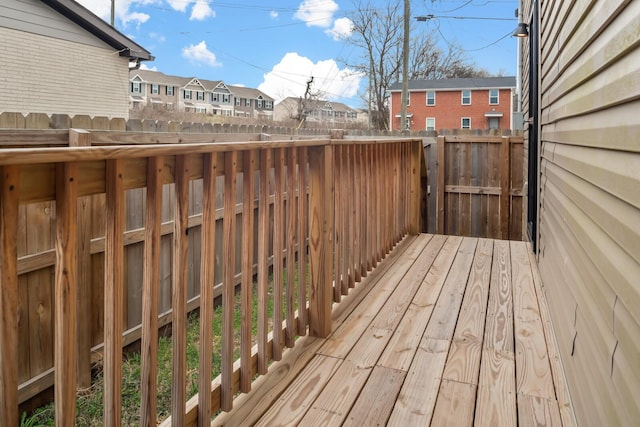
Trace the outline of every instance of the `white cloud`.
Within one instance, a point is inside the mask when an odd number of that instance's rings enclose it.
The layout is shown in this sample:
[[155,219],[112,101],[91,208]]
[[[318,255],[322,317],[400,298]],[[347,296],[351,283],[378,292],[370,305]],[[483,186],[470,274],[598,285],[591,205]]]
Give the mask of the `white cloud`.
[[149,38],[159,43],[163,43],[166,41],[166,37],[163,35],[155,32],[151,32],[150,34],[149,32]]
[[[121,22],[125,27],[130,23],[132,23],[139,26],[140,24],[144,23],[150,19],[148,14],[131,10],[137,6],[157,3],[161,0],[117,0],[115,4],[115,13],[117,21]],[[81,4],[95,14],[104,20],[110,23],[111,13],[111,0],[76,0]]]
[[353,22],[349,18],[343,17],[335,20],[331,29],[324,30],[326,31],[324,32],[333,37],[333,39],[337,41],[346,38],[350,36],[353,30]]
[[190,0],[167,0],[167,2],[173,9],[177,11],[184,12],[186,11],[187,7],[191,2]]
[[202,41],[196,45],[191,45],[182,49],[182,56],[187,59],[195,63],[200,63],[214,67],[221,66],[222,64],[218,62],[214,53],[208,50],[207,46],[205,41]]
[[338,4],[332,0],[304,0],[300,5],[294,16],[294,18],[302,20],[309,26],[329,27],[333,18],[333,14],[338,10]]
[[140,69],[143,70],[155,71],[157,72],[158,70],[156,66],[150,67],[144,63],[141,63],[140,65]]
[[278,18],[279,15],[277,11],[272,11],[270,12],[270,16],[273,20],[274,19]]
[[278,102],[289,96],[296,97],[303,96],[306,88],[306,83],[312,75],[314,79],[311,89],[315,93],[320,92],[323,98],[330,100],[349,98],[357,95],[361,76],[349,69],[340,69],[333,59],[321,61],[314,63],[309,59],[298,54],[289,52],[278,62],[271,71],[264,75],[264,81],[259,85],[258,89],[273,97]]
[[215,11],[211,9],[208,3],[200,1],[194,4],[190,18],[190,20],[199,20],[201,21],[207,18],[211,17],[215,17]]

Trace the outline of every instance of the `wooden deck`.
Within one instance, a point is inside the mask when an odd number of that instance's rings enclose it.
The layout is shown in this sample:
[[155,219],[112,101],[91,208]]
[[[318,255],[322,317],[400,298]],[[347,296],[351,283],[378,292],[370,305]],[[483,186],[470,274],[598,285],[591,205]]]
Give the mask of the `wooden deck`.
[[576,425],[559,359],[537,268],[526,243],[424,234],[407,238],[334,309],[333,332],[328,339],[302,337],[295,348],[287,351],[282,360],[273,364],[266,375],[253,383],[253,392],[236,398],[233,411],[219,415],[211,425],[310,426],[350,425],[441,426],[484,425],[489,426],[546,425],[565,426]]

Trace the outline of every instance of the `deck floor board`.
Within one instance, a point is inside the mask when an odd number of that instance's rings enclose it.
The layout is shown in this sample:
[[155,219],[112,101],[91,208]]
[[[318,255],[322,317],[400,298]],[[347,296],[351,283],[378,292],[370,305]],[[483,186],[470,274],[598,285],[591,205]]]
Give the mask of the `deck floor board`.
[[[309,354],[301,358],[299,349],[286,350],[309,363],[301,368],[280,395],[259,391],[280,389],[277,376],[261,378],[253,388],[258,397],[252,401],[251,394],[239,398],[237,403],[265,409],[261,412],[238,409],[215,418],[212,425],[324,426],[345,425],[450,426],[489,425],[493,426],[534,425],[570,426],[574,419],[554,340],[549,334],[544,297],[541,293],[537,268],[526,243],[451,236],[422,235],[400,245],[334,308],[334,332],[327,338],[307,347]],[[283,359],[270,367],[270,372],[288,360],[286,352]]]

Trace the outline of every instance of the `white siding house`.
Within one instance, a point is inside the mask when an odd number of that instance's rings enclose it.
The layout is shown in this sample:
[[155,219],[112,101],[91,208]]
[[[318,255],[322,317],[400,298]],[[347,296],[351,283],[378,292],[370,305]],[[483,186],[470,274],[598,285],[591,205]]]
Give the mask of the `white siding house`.
[[153,59],[149,52],[133,42],[83,7],[71,0],[1,0],[0,5],[0,92],[0,112],[38,113],[99,116],[128,118],[129,84],[129,64]]

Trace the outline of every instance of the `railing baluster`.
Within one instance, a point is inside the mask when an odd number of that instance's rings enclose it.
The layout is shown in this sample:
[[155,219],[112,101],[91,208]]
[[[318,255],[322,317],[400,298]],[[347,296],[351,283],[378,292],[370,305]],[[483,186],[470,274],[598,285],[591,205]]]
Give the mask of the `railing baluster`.
[[287,272],[285,293],[286,297],[286,320],[285,343],[288,348],[292,348],[295,343],[296,328],[295,315],[295,280],[296,276],[295,271],[296,217],[295,187],[295,170],[297,159],[296,150],[293,148],[287,148],[287,168],[286,177],[287,205],[286,256],[286,268]]
[[[340,178],[337,184],[340,188],[340,196],[341,202],[338,214],[340,218],[340,232],[339,236],[340,242],[340,260],[339,264],[340,272],[340,295],[347,295],[349,286],[349,247],[350,243],[349,238],[349,234],[348,207],[350,202],[350,198],[348,186],[348,163],[347,150],[344,145],[336,145],[333,149],[339,153],[339,164],[336,164],[336,169],[339,169]],[[339,295],[337,302],[341,301]]]
[[55,303],[54,366],[56,425],[63,426],[70,426],[75,424],[76,404],[75,400],[76,390],[76,371],[77,353],[73,350],[76,344],[77,252],[78,231],[77,226],[77,208],[78,168],[76,163],[56,163],[56,231],[55,250],[56,254],[55,277]]
[[0,419],[9,426],[15,426],[19,424],[18,411],[18,374],[19,370],[18,355],[18,311],[19,303],[18,290],[17,257],[18,209],[20,192],[19,187],[20,174],[18,166],[3,166],[0,171],[0,237],[1,241],[0,252],[0,395]]
[[267,350],[268,330],[268,315],[267,311],[268,297],[268,277],[269,239],[270,205],[269,201],[270,195],[269,179],[272,154],[272,149],[262,149],[260,155],[259,209],[258,244],[258,359],[258,373],[263,374],[267,373],[269,359]]
[[186,155],[178,155],[175,159],[175,191],[173,267],[172,312],[173,361],[172,382],[172,423],[175,427],[184,425],[186,393],[186,346],[187,298],[186,287],[188,264],[187,260],[188,248],[188,235],[189,175]]
[[254,190],[255,150],[243,151],[243,197],[242,220],[242,272],[241,295],[241,351],[240,391],[246,393],[251,390],[252,371],[251,373],[252,302],[253,276],[254,244]]
[[307,283],[306,232],[307,228],[306,213],[306,207],[307,191],[306,182],[307,160],[307,149],[299,146],[298,151],[297,185],[298,183],[297,191],[298,213],[297,217],[298,229],[298,324],[297,331],[300,336],[306,335],[307,319]]
[[210,426],[211,410],[212,351],[214,296],[215,239],[216,223],[215,207],[217,167],[217,153],[209,153],[204,156],[203,167],[203,197],[201,242],[202,250],[200,272],[200,332],[199,378],[198,413],[198,427]]
[[334,146],[334,163],[335,167],[334,178],[334,193],[335,199],[334,210],[335,220],[334,243],[334,256],[333,263],[334,267],[333,302],[340,302],[343,288],[343,258],[344,234],[343,225],[344,223],[342,214],[343,210],[343,188],[342,148],[340,145]]
[[118,159],[106,161],[106,214],[104,302],[104,426],[121,426],[122,350],[124,273],[124,177],[123,162]]
[[284,208],[283,198],[284,190],[284,182],[283,177],[285,160],[283,147],[275,150],[274,169],[274,194],[273,255],[273,359],[277,361],[282,359],[282,353],[283,339],[281,330],[283,305],[282,295],[283,275],[283,258]]
[[234,294],[235,282],[235,261],[236,199],[236,180],[238,156],[237,150],[225,153],[224,208],[223,233],[223,280],[222,303],[223,307],[222,332],[222,361],[221,372],[222,378],[221,401],[221,410],[226,411],[232,410],[233,392],[233,372],[234,322],[235,300]]
[[354,223],[355,211],[354,198],[353,150],[351,145],[344,146],[346,154],[346,172],[347,176],[346,181],[346,191],[349,202],[345,206],[347,222],[347,243],[348,241],[346,257],[347,267],[348,288],[352,288],[355,286],[354,275],[355,244]]
[[145,221],[145,235],[142,292],[142,326],[141,349],[141,426],[151,427],[157,425],[157,374],[158,332],[158,292],[160,277],[161,235],[162,191],[162,180],[164,161],[162,157],[152,157],[147,160],[147,171]]

